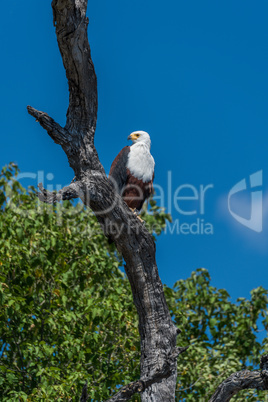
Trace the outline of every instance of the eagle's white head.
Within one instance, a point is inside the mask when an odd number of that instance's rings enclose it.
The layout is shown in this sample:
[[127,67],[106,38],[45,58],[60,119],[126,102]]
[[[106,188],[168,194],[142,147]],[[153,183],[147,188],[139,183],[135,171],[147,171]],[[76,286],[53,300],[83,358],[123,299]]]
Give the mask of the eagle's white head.
[[151,142],[150,137],[148,133],[144,131],[139,131],[141,130],[133,132],[128,136],[128,140],[132,140],[134,144],[140,142],[146,143],[145,144],[148,146],[149,150],[151,146]]

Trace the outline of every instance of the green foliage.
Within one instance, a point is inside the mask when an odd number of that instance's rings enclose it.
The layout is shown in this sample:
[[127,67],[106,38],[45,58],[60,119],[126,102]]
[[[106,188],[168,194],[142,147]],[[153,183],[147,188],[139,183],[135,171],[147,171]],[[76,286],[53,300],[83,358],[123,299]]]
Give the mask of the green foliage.
[[[122,260],[105,238],[93,214],[79,205],[75,206],[67,202],[53,206],[39,205],[34,188],[26,190],[16,181],[17,168],[13,163],[2,169],[0,177],[0,389],[1,401],[78,401],[83,385],[87,380],[91,399],[98,401],[106,400],[119,386],[139,378],[139,339],[137,318],[128,281],[120,269]],[[206,401],[218,384],[231,373],[245,367],[252,368],[258,363],[263,347],[256,339],[256,331],[260,324],[260,314],[267,330],[267,291],[261,288],[252,291],[251,300],[240,299],[237,303],[231,303],[226,291],[212,288],[207,270],[197,270],[189,279],[178,281],[173,289],[165,287],[165,293],[174,321],[183,330],[178,339],[178,345],[191,345],[187,352],[179,358],[177,400],[190,400]],[[143,212],[143,218],[155,236],[161,233],[169,216],[151,200],[149,213]],[[246,390],[237,400],[243,401],[254,393]],[[253,401],[266,400],[258,394],[249,400]]]
[[[268,330],[267,299],[268,291],[260,287],[251,291],[251,301],[240,297],[236,303],[232,303],[226,289],[217,289],[211,286],[208,271],[204,269],[198,269],[189,279],[177,281],[173,289],[165,288],[166,297],[172,316],[177,326],[183,330],[178,339],[178,343],[183,346],[190,345],[189,349],[179,358],[177,392],[178,400],[197,401],[206,402],[221,382],[234,372],[246,369],[259,369],[260,355],[268,351],[266,346],[268,338],[264,338],[262,346],[257,339],[257,333],[258,327]],[[265,401],[265,393],[250,391],[246,390],[234,400],[245,401],[248,397],[250,401]]]
[[35,191],[26,192],[12,177],[14,167],[10,166],[1,173],[1,190],[0,243],[0,348],[2,352],[0,366],[0,388],[1,400],[5,401],[26,400],[30,401],[77,400],[86,379],[89,385],[91,399],[103,401],[118,384],[123,384],[133,378],[138,378],[138,357],[136,350],[140,347],[134,308],[131,298],[130,286],[119,268],[122,262],[114,252],[109,250],[109,246],[92,214],[78,206],[77,212],[70,202],[55,208],[42,205],[38,208]]

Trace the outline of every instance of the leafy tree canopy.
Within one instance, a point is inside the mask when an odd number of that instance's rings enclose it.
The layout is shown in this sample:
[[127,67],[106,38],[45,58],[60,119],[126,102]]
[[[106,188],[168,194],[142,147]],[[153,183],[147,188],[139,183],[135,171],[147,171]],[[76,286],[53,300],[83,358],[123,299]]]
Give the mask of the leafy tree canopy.
[[[128,280],[122,272],[123,261],[104,236],[93,214],[78,204],[74,206],[69,201],[57,206],[39,205],[34,188],[24,189],[16,179],[18,171],[16,165],[10,164],[3,168],[0,177],[0,393],[2,401],[78,401],[83,385],[87,381],[92,400],[101,401],[106,399],[119,387],[139,378],[139,338],[137,317]],[[179,358],[178,369],[177,401],[207,401],[219,383],[232,373],[246,367],[252,369],[258,366],[260,355],[265,351],[266,337],[261,344],[257,335],[258,330],[268,330],[267,307],[267,290],[260,287],[252,291],[250,301],[242,298],[232,303],[226,290],[212,287],[208,270],[199,269],[187,279],[177,281],[173,288],[165,287],[166,298],[173,318],[182,332],[178,337],[178,345],[191,347]],[[149,212],[143,211],[143,218],[156,237],[165,229],[165,221],[171,218],[151,200]],[[237,397],[236,401],[254,401],[267,400],[265,394],[246,391]],[[139,400],[138,396],[132,400]]]

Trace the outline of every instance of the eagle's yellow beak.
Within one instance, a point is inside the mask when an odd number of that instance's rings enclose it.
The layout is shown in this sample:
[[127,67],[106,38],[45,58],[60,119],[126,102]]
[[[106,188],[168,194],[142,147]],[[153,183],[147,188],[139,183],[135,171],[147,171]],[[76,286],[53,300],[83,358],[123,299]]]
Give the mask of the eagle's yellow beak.
[[138,133],[133,133],[129,135],[127,139],[130,140],[132,140],[133,141],[138,139],[139,135]]

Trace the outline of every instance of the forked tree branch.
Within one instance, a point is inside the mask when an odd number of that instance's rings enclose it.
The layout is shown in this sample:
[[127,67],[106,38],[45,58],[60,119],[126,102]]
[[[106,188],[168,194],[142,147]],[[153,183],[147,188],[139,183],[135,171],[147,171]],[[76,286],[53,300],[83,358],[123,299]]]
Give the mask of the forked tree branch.
[[[69,104],[66,124],[63,128],[47,115],[29,106],[28,111],[40,124],[57,144],[61,145],[75,174],[76,182],[56,193],[47,192],[40,184],[39,198],[43,201],[53,203],[61,200],[79,196],[85,205],[91,208],[96,215],[106,234],[114,241],[118,250],[123,256],[126,264],[125,269],[131,285],[134,301],[139,317],[139,329],[141,340],[141,381],[145,384],[149,384],[143,391],[141,395],[142,401],[174,401],[177,372],[177,352],[176,343],[177,329],[171,319],[164,295],[155,260],[155,246],[153,238],[145,227],[129,209],[107,178],[98,157],[94,144],[94,139],[97,117],[97,82],[89,45],[87,35],[88,20],[86,16],[87,0],[53,0],[52,5],[58,43],[69,85]],[[156,376],[164,371],[169,374],[160,379]],[[156,383],[149,383],[153,379]]]

